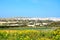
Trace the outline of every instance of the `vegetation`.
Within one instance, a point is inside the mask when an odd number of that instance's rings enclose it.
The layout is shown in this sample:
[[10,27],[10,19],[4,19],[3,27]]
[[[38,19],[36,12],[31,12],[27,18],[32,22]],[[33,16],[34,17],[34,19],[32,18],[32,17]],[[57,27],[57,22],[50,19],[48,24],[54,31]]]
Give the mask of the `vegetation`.
[[56,22],[52,22],[49,26],[54,27],[60,27],[60,21]]
[[48,30],[50,31],[46,30],[0,30],[0,40],[60,40],[60,29],[57,29],[53,30]]

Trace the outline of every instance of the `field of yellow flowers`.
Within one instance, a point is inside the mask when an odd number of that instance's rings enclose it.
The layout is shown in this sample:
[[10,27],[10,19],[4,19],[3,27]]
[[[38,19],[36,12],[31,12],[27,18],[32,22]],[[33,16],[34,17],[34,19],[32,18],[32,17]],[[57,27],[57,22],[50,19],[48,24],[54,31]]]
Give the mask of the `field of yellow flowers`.
[[56,30],[45,31],[41,30],[0,30],[0,40],[60,40],[60,29],[56,29]]

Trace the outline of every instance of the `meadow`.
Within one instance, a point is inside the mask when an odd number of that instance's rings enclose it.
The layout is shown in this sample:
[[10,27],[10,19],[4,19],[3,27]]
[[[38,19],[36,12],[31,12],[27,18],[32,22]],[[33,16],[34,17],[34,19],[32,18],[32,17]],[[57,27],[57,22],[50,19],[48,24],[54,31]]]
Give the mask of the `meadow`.
[[5,30],[7,29],[1,30],[0,28],[0,40],[60,40],[60,28],[53,30]]

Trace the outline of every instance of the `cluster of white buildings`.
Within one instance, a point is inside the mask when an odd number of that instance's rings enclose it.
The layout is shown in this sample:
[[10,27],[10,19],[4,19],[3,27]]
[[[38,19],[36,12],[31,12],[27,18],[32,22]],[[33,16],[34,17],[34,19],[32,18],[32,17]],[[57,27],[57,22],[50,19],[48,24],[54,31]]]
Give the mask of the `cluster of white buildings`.
[[[0,18],[0,26],[4,25],[7,26],[5,25],[10,26],[16,26],[25,25],[26,24],[28,26],[33,26],[31,27],[39,26],[48,25],[50,23],[48,22],[41,22],[39,21],[44,21],[48,20],[53,21],[60,21],[60,18],[34,18],[22,17],[18,17],[14,18]],[[25,23],[25,24],[24,25],[24,23]]]

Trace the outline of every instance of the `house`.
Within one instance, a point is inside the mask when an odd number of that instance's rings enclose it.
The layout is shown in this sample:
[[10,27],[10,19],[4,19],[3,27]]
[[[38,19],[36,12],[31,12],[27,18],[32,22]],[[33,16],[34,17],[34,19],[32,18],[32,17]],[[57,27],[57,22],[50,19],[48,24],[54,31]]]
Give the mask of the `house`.
[[35,23],[34,22],[30,22],[26,25],[30,27],[35,27]]
[[44,25],[48,25],[48,23],[41,23]]

